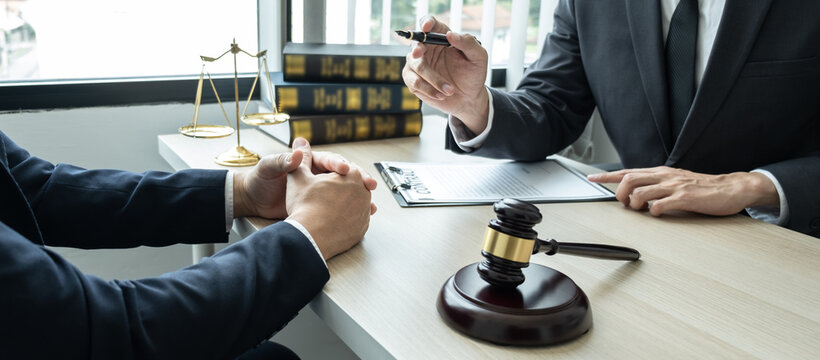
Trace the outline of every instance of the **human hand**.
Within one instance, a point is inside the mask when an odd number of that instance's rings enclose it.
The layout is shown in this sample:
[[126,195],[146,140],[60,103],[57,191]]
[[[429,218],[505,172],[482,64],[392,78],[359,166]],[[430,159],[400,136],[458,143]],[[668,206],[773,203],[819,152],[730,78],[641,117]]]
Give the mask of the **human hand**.
[[350,162],[340,155],[335,153],[318,151],[312,151],[309,144],[305,138],[295,138],[292,146],[294,153],[299,152],[303,153],[305,157],[304,163],[309,164],[312,174],[332,173],[336,173],[340,175],[345,175],[352,169],[356,169],[362,174],[362,181],[365,188],[371,191],[376,189],[378,182],[371,176],[357,165]]
[[[255,167],[247,172],[235,172],[234,177],[234,217],[255,216],[276,219],[285,218],[288,214],[285,201],[287,178],[287,173],[294,171],[303,163],[315,174],[334,172],[343,175],[347,174],[356,165],[350,163],[338,154],[327,152],[311,152],[306,140],[298,137],[294,142],[294,149],[292,153],[282,153],[263,157]],[[369,175],[362,171],[362,182],[365,188],[372,191],[377,187],[377,181]],[[375,205],[372,205],[372,211],[375,212]]]
[[363,173],[357,166],[351,165],[344,175],[337,173],[314,173],[311,168],[311,154],[309,146],[306,142],[297,149],[304,153],[301,165],[288,175],[286,203],[288,217],[302,224],[312,236],[324,258],[328,259],[350,248],[361,241],[369,225],[370,216],[376,211],[375,205],[371,203],[371,189],[362,186],[364,179]]
[[486,126],[489,114],[489,96],[484,84],[487,75],[488,55],[486,51],[472,35],[452,33],[447,26],[439,22],[433,17],[428,15],[421,19],[421,30],[425,32],[434,32],[445,33],[452,47],[416,43],[406,58],[406,64],[402,72],[403,79],[409,90],[426,103],[458,118],[472,131],[477,134],[482,132]]
[[718,175],[701,174],[685,170],[662,166],[652,168],[628,169],[607,173],[596,174],[587,176],[590,181],[601,183],[620,183],[616,190],[616,197],[623,205],[638,210],[649,208],[649,212],[655,216],[675,210],[688,211],[711,215],[728,215],[735,214],[748,207],[761,206],[779,206],[779,196],[774,185],[768,177],[759,173],[738,172]]

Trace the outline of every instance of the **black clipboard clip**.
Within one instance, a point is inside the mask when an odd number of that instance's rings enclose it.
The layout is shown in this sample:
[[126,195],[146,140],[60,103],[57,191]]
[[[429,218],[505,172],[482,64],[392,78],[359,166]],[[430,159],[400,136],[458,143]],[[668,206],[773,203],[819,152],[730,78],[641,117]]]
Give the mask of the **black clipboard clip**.
[[391,191],[396,192],[399,188],[404,189],[410,189],[412,186],[403,176],[404,173],[402,169],[392,166],[389,166],[380,168],[380,173],[387,184],[390,188]]
[[413,207],[434,206],[439,204],[416,203],[410,204],[404,196],[411,192],[418,194],[429,194],[430,190],[419,180],[414,171],[410,170],[406,170],[393,166],[386,162],[377,162],[373,164],[389,188],[391,193],[401,207]]

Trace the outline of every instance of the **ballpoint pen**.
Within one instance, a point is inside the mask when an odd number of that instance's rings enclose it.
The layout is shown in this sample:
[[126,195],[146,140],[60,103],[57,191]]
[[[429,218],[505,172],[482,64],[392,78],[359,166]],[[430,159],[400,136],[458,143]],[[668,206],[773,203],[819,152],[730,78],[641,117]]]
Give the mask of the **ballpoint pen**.
[[[416,31],[396,30],[396,34],[402,37],[412,40],[427,44],[446,46],[451,46],[451,45],[446,38],[446,35],[441,33],[427,32]],[[480,46],[481,42],[476,39]]]

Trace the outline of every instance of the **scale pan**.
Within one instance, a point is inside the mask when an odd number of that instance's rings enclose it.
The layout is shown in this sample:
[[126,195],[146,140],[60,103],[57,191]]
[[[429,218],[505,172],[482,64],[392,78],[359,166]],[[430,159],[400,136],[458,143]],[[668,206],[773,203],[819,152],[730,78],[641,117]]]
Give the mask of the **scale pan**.
[[254,113],[245,115],[241,119],[243,122],[249,125],[259,126],[260,125],[271,125],[280,124],[288,121],[290,117],[287,113]]
[[235,130],[231,127],[222,125],[187,125],[179,128],[179,132],[183,135],[195,138],[220,138],[228,136],[234,133]]

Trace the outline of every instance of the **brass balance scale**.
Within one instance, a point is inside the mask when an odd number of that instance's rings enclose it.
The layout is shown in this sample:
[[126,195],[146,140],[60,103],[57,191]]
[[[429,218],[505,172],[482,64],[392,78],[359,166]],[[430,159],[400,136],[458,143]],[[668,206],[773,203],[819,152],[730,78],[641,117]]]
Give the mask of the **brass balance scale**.
[[[287,113],[278,112],[269,71],[266,59],[266,49],[253,55],[241,49],[234,39],[229,50],[216,57],[200,56],[203,63],[197,87],[194,115],[191,124],[179,128],[179,132],[183,135],[195,138],[220,138],[229,136],[236,132],[237,136],[237,142],[236,146],[217,156],[215,162],[220,165],[234,167],[251,166],[256,164],[261,159],[258,154],[243,147],[240,142],[239,125],[240,120],[246,124],[254,126],[281,124],[288,121],[290,117]],[[218,94],[210,74],[206,69],[207,63],[215,62],[228,53],[232,53],[234,62],[234,87],[236,107],[236,127],[231,126],[230,120]],[[239,108],[238,77],[236,59],[238,53],[243,53],[258,60],[259,64],[257,73],[241,114]],[[198,122],[205,73],[206,74],[225,119],[228,125],[203,125]],[[257,113],[245,114],[260,76],[263,66],[266,74],[268,92],[271,97],[272,113]]]

